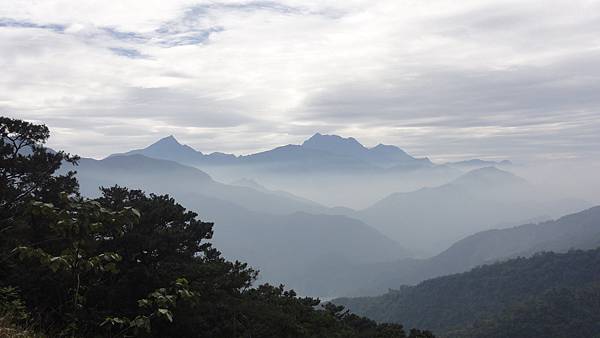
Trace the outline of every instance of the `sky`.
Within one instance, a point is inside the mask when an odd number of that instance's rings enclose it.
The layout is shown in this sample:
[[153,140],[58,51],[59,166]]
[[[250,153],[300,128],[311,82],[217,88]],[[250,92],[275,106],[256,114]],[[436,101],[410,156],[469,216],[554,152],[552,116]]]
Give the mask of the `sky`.
[[2,0],[0,6],[0,114],[47,124],[53,131],[49,146],[96,159],[114,153],[142,147],[172,133],[182,142],[204,152],[219,151],[246,154],[290,143],[299,143],[317,132],[354,137],[369,147],[381,143],[397,145],[416,156],[426,156],[439,161],[473,158],[527,160],[600,158],[600,1],[422,0],[351,0],[219,1],[157,0],[99,1],[77,0]]

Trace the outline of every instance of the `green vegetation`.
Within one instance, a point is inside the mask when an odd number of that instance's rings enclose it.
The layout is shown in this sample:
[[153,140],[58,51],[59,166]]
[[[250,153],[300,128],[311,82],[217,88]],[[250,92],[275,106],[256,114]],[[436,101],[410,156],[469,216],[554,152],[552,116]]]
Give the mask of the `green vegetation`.
[[[244,263],[227,261],[209,242],[213,233],[213,224],[200,221],[195,213],[188,211],[171,198],[118,187],[102,188],[102,196],[94,201],[80,197],[74,171],[58,175],[57,171],[64,162],[76,163],[78,158],[62,152],[51,151],[43,146],[50,134],[46,126],[0,117],[0,297],[0,332],[14,332],[15,336],[118,337],[131,336],[154,337],[407,337],[402,325],[382,324],[349,313],[341,307],[330,304],[321,307],[317,299],[298,297],[293,291],[269,285],[252,286],[258,273]],[[434,337],[429,331],[410,330],[408,337]],[[32,325],[39,328],[34,336],[20,328]]]
[[452,336],[464,338],[471,338],[486,337],[493,338],[512,337],[519,338],[542,337],[567,338],[576,337],[600,337],[600,284],[594,284],[588,287],[576,288],[563,288],[549,290],[541,295],[529,297],[508,307],[499,314],[489,318],[475,322],[473,326],[452,332]]
[[378,297],[337,299],[333,302],[346,306],[355,313],[380,321],[405,323],[409,325],[428,327],[445,337],[589,337],[600,334],[600,295],[598,287],[600,280],[600,249],[585,251],[572,251],[560,254],[554,253],[537,254],[530,258],[519,258],[500,263],[478,267],[468,272],[427,280],[415,286],[407,286]]

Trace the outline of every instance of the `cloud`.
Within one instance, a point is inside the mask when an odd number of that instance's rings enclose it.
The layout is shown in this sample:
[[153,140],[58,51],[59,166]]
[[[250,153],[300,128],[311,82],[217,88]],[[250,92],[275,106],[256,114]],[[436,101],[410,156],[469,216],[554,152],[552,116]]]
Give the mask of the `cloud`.
[[138,58],[144,58],[144,54],[143,56],[138,50],[134,49],[126,48],[115,47],[111,48],[108,48],[112,51],[117,55],[135,59]]
[[26,21],[20,21],[8,18],[0,18],[0,27],[6,27],[25,28],[29,28],[46,29],[57,32],[64,32],[65,26],[57,24],[38,24]]
[[600,2],[582,0],[566,3],[559,1],[531,2],[486,0],[474,1],[333,1],[292,0],[276,1],[129,1],[113,5],[97,1],[4,1],[0,6],[0,64],[5,71],[0,81],[0,109],[13,116],[46,122],[54,129],[54,147],[96,157],[145,145],[156,138],[171,133],[203,151],[251,152],[286,143],[298,142],[317,131],[354,136],[369,146],[382,142],[396,144],[415,154],[441,160],[471,157],[527,159],[538,158],[600,157],[600,87],[600,40],[595,33],[600,29]]

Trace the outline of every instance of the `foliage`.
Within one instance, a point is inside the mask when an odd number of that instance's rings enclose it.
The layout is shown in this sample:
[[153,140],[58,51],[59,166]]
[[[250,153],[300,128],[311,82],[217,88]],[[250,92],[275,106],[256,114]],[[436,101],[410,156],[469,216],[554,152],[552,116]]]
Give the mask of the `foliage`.
[[49,129],[43,125],[37,125],[23,121],[0,116],[0,276],[7,275],[13,263],[8,258],[12,249],[19,245],[26,245],[31,242],[46,241],[50,237],[37,224],[33,224],[27,219],[26,214],[32,201],[41,201],[59,206],[59,193],[77,194],[78,185],[73,172],[58,174],[57,172],[63,162],[77,163],[78,157],[67,154],[61,151],[53,152],[43,146],[49,135]]
[[26,308],[19,294],[17,289],[13,287],[0,287],[0,317],[10,317],[11,320],[19,321],[23,321],[29,318]]
[[58,192],[65,191],[69,193],[75,192],[77,185],[73,172],[69,172],[63,175],[54,175],[63,162],[77,163],[78,157],[61,152],[54,152],[42,146],[49,136],[49,129],[45,126],[8,118],[0,116],[0,186],[4,188],[0,190],[0,231],[5,231],[13,224],[15,217],[21,213],[30,200],[52,200]]
[[10,317],[4,315],[0,315],[0,337],[7,338],[40,338],[45,336],[41,334],[30,328],[25,328],[16,324]]
[[472,326],[449,333],[449,336],[467,338],[487,337],[491,338],[512,337],[516,338],[543,337],[568,338],[573,337],[600,337],[600,284],[596,283],[586,287],[570,288],[558,288],[547,291],[540,295],[529,297],[510,306],[498,314],[475,322]]
[[[169,196],[160,196],[115,186],[101,189],[102,196],[94,201],[79,196],[74,173],[58,174],[61,162],[76,163],[77,158],[61,152],[53,152],[43,146],[50,133],[46,127],[1,117],[0,170],[0,233],[0,286],[5,286],[2,307],[12,306],[11,311],[27,313],[51,336],[94,337],[327,337],[406,337],[402,326],[395,324],[381,325],[330,305],[321,308],[317,299],[298,297],[293,291],[267,285],[252,287],[258,273],[243,262],[225,260],[210,243],[213,233],[213,224],[199,220],[196,214],[185,209]],[[433,337],[429,332],[411,331],[410,337]],[[21,290],[21,298],[14,298],[14,290],[8,284]]]
[[42,272],[52,273],[53,281],[63,287],[63,297],[51,300],[53,306],[46,310],[46,315],[58,317],[68,317],[68,324],[65,333],[79,330],[87,325],[95,325],[85,322],[90,320],[88,311],[84,309],[88,292],[104,282],[105,274],[118,274],[117,264],[122,258],[117,253],[101,251],[102,243],[118,238],[139,219],[139,212],[131,208],[125,208],[117,212],[103,208],[97,201],[85,200],[79,197],[70,197],[65,193],[60,193],[64,208],[57,208],[52,203],[32,202],[28,215],[33,222],[44,223],[49,230],[50,238],[42,243],[16,247],[13,251],[21,262],[31,266],[39,266]]
[[[346,306],[356,313],[381,321],[402,322],[413,326],[428,327],[445,336],[464,337],[464,330],[476,324],[481,330],[488,329],[485,334],[473,336],[482,337],[494,336],[489,326],[484,324],[489,320],[499,321],[508,328],[510,321],[523,324],[524,332],[536,332],[532,328],[541,328],[551,327],[556,324],[556,319],[560,318],[560,325],[569,326],[593,327],[597,322],[594,316],[580,316],[597,308],[597,304],[581,302],[581,311],[569,311],[548,303],[555,294],[553,290],[571,290],[561,296],[575,300],[568,293],[600,281],[600,249],[587,251],[572,251],[563,254],[549,253],[538,254],[530,258],[519,258],[500,263],[478,267],[468,272],[428,280],[413,287],[405,287],[378,297],[347,299],[340,299],[335,302]],[[512,337],[516,335],[508,335],[499,330],[495,336]],[[533,334],[526,337],[545,337],[554,335]],[[532,311],[529,315],[525,315],[526,311],[522,311],[523,306]],[[580,302],[573,301],[571,306],[576,306]],[[532,299],[523,305],[524,300]]]
[[0,287],[0,337],[14,338],[19,337],[33,337],[34,335],[33,330],[25,329],[23,327],[29,324],[30,316],[24,303],[21,298],[17,289],[9,286],[7,287]]
[[124,317],[107,317],[101,326],[109,326],[109,335],[114,335],[110,331],[114,328],[120,329],[117,334],[118,335],[131,331],[134,335],[138,335],[142,329],[151,334],[152,321],[158,319],[173,322],[173,315],[172,310],[176,307],[178,302],[189,300],[195,297],[196,293],[189,290],[189,282],[184,278],[180,278],[175,281],[170,289],[162,288],[156,290],[143,299],[138,300],[138,308],[147,310],[147,314],[141,314],[132,319]]

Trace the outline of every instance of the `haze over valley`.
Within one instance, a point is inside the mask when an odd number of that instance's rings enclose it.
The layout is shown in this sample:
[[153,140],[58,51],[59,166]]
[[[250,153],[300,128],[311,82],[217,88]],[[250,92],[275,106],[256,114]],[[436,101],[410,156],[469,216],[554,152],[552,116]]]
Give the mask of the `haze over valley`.
[[[214,240],[225,256],[244,260],[261,271],[261,281],[282,282],[303,294],[329,298],[357,294],[372,294],[399,285],[399,279],[407,284],[420,280],[410,275],[402,276],[402,268],[431,270],[428,258],[440,254],[470,235],[492,229],[503,229],[527,223],[552,220],[594,206],[590,201],[539,187],[511,172],[518,165],[508,161],[485,161],[477,159],[454,163],[437,164],[426,158],[414,158],[397,146],[382,145],[367,149],[355,139],[317,133],[299,145],[286,145],[264,152],[242,156],[220,153],[205,154],[178,142],[174,136],[165,137],[145,148],[112,155],[102,160],[83,158],[76,167],[63,170],[77,170],[82,193],[89,197],[97,197],[101,191],[97,187],[118,185],[172,196],[216,225]],[[461,267],[437,272],[415,272],[427,277],[466,270],[479,264],[510,257],[509,253],[488,256],[470,264],[459,256],[443,265]],[[375,201],[362,208],[351,208],[357,194]],[[223,183],[214,179],[212,173],[227,173]],[[329,206],[310,200],[313,195],[323,196],[314,200],[331,200]],[[360,279],[373,274],[382,274],[377,281]],[[520,173],[529,170],[523,165],[518,166]],[[330,191],[345,192],[333,196]],[[534,250],[526,246],[521,251]]]

